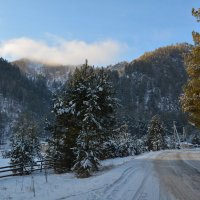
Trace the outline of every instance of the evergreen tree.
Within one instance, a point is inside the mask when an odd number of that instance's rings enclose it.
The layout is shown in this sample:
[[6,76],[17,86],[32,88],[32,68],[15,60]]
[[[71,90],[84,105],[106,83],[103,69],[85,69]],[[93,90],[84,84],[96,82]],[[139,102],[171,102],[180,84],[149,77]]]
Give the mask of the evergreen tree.
[[112,135],[111,133],[111,136],[109,138],[109,140],[108,140],[103,143],[103,147],[102,149],[103,153],[102,154],[103,156],[99,158],[102,159],[107,159],[114,158],[120,156],[119,154],[118,147],[118,143],[116,139],[116,135],[114,134],[119,134],[115,131],[114,130]]
[[133,147],[134,151],[134,154],[137,155],[138,155],[146,151],[145,147],[144,143],[145,144],[143,140],[143,138],[139,139],[136,139],[135,138]]
[[[29,170],[32,165],[35,163],[34,160],[36,157],[40,157],[40,146],[38,134],[38,127],[36,123],[32,117],[26,113],[23,113],[15,124],[13,130],[13,134],[11,138],[11,151],[10,155],[11,160],[11,164],[15,165],[16,170],[14,170],[14,172],[18,171],[23,174],[24,173],[30,172]],[[26,168],[27,166],[31,166],[30,167]]]
[[[54,105],[54,112],[56,115],[55,122],[56,122],[52,128],[52,134],[53,136],[50,145],[52,149],[51,157],[54,153],[59,154],[60,158],[55,158],[63,161],[64,165],[69,168],[71,167],[74,160],[73,170],[77,173],[78,176],[85,177],[90,175],[91,171],[98,169],[99,163],[99,158],[103,156],[103,150],[102,150],[104,142],[108,140],[111,131],[115,120],[114,115],[116,105],[116,101],[113,97],[113,92],[111,83],[108,81],[108,77],[104,69],[96,69],[87,65],[87,63],[81,67],[76,69],[69,82],[66,89],[61,96],[58,97]],[[59,145],[54,144],[58,141]]]
[[170,149],[175,149],[176,148],[176,144],[175,135],[173,134],[170,136],[168,136],[167,141],[167,147]]
[[[182,97],[181,96],[181,100],[183,111],[188,113],[188,117],[190,122],[195,126],[200,128],[200,34],[195,32],[192,33],[195,45],[193,47],[191,52],[187,55],[185,60],[187,68],[186,68],[189,78],[187,84],[184,88],[184,93]],[[198,20],[199,22],[200,14],[200,10],[194,10],[193,8],[192,12],[193,16],[195,16]]]
[[156,115],[152,117],[150,124],[148,128],[147,141],[147,145],[149,150],[157,151],[166,148],[166,144],[164,136],[164,130],[163,125],[161,121],[159,116],[157,115]]
[[133,155],[134,153],[134,141],[135,139],[131,134],[128,129],[128,125],[127,124],[123,124],[121,127],[116,130],[118,134],[115,135],[117,136],[115,136],[117,156],[123,157]]
[[76,139],[80,130],[80,129],[77,119],[76,121],[76,117],[74,109],[74,105],[71,100],[74,93],[74,92],[70,87],[70,86],[66,88],[66,89],[60,96],[56,96],[54,99],[54,106],[53,113],[55,114],[55,118],[53,123],[48,123],[46,128],[51,134],[51,136],[48,142],[47,159],[51,159],[53,161],[53,165],[55,172],[60,173],[64,172],[71,169],[75,156],[73,152],[73,149],[76,145]]
[[192,11],[192,15],[197,18],[198,23],[200,20],[200,8],[197,10],[196,11],[193,7]]
[[195,135],[192,139],[192,144],[196,145],[200,145],[200,135],[199,137],[196,133]]

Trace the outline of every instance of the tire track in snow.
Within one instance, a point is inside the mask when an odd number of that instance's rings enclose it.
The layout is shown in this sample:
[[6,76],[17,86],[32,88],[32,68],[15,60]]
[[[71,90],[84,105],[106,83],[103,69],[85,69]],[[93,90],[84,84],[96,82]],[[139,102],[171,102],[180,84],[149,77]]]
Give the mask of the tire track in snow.
[[120,192],[124,190],[122,189],[127,187],[127,180],[130,179],[131,175],[135,173],[137,170],[137,168],[130,167],[124,171],[120,177],[120,178],[115,181],[109,186],[105,189],[104,194],[104,199],[106,200],[110,200],[114,198],[115,200],[119,198],[119,193],[123,193],[122,192]]
[[137,190],[132,199],[135,200],[147,200],[147,193],[144,192],[144,186],[146,182],[149,177],[150,170],[148,168],[148,171],[145,171],[145,173],[141,183],[137,189]]
[[127,199],[134,200],[148,200],[148,195],[145,191],[144,185],[149,177],[150,172],[152,167],[150,163],[148,163],[152,161],[147,162],[147,163],[143,160],[137,160],[133,162],[132,166],[123,172],[119,179],[112,184],[108,187],[106,189],[104,195],[102,199],[109,200],[120,200],[124,199],[129,200]]

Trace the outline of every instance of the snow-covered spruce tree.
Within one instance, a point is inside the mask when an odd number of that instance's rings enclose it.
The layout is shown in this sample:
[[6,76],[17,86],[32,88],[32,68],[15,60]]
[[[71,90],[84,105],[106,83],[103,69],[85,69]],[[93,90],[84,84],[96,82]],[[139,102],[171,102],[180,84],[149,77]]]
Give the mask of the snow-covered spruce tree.
[[135,139],[133,143],[134,154],[137,155],[138,155],[146,151],[145,146],[145,141],[144,143],[143,138],[139,139]]
[[116,130],[117,134],[115,134],[116,151],[116,155],[122,157],[123,157],[135,154],[134,153],[134,142],[135,138],[130,134],[128,129],[128,125],[126,123],[122,125],[117,129]]
[[[81,126],[81,130],[78,137],[77,141],[77,145],[74,150],[76,157],[75,164],[72,169],[77,173],[78,176],[85,177],[89,176],[92,171],[98,170],[99,164],[99,158],[106,156],[101,154],[107,153],[103,149],[103,143],[109,140],[109,136],[112,131],[115,119],[114,114],[117,102],[113,96],[113,91],[111,83],[108,80],[107,74],[103,68],[95,70],[93,67],[87,66],[87,63],[79,71],[80,75],[80,79],[78,77],[77,87],[78,85],[78,97],[82,97],[81,102],[80,111],[79,109],[81,120],[80,122]],[[81,84],[80,80],[85,80]]]
[[27,113],[22,113],[19,117],[17,122],[15,124],[13,129],[13,133],[10,139],[11,143],[10,163],[16,166],[13,172],[19,172],[22,174],[26,173],[30,173],[30,167],[35,163],[34,160],[37,157],[41,157],[40,150],[40,146],[38,134],[38,127],[35,120]]
[[81,67],[76,69],[69,82],[66,89],[61,96],[58,97],[54,105],[54,112],[56,116],[55,120],[56,124],[52,128],[53,137],[50,143],[49,142],[51,151],[50,156],[52,155],[57,158],[57,162],[62,161],[64,167],[71,167],[74,160],[73,170],[81,177],[85,177],[90,175],[91,171],[99,169],[99,158],[104,156],[103,146],[104,142],[108,141],[109,135],[112,130],[115,119],[113,115],[115,114],[116,101],[113,97],[113,91],[112,86],[108,79],[105,69],[96,69],[87,65],[87,63]]
[[118,144],[116,140],[116,137],[113,137],[116,132],[114,131],[112,135],[112,136],[109,137],[109,140],[105,141],[103,144],[103,151],[101,159],[108,159],[112,158],[119,157],[118,148]]
[[141,139],[139,139],[134,135],[129,132],[128,126],[126,123],[119,128],[118,138],[116,138],[117,147],[116,149],[118,153],[117,157],[118,156],[125,156],[138,155],[145,151],[144,141]]
[[145,151],[145,143],[142,138],[140,139],[136,138],[136,136],[130,133],[128,125],[125,122],[124,124],[119,127],[120,128],[114,129],[114,130],[112,135],[108,141],[104,143],[104,149],[105,149],[107,153],[105,158],[124,157],[124,156],[137,155]]
[[196,134],[195,134],[193,138],[192,139],[192,144],[196,145],[200,145],[200,136]]
[[176,147],[176,142],[174,134],[171,135],[166,138],[167,148],[170,149],[175,149]]
[[158,151],[159,150],[164,149],[166,148],[166,144],[164,134],[164,130],[163,123],[161,121],[159,116],[158,115],[154,115],[151,120],[148,128],[147,141],[148,150]]
[[77,119],[77,114],[79,114],[75,112],[75,104],[72,102],[76,92],[73,88],[71,80],[63,91],[61,95],[56,96],[54,99],[54,106],[53,111],[55,118],[53,123],[48,122],[46,129],[52,134],[48,142],[47,159],[53,160],[53,166],[56,173],[62,173],[71,169],[73,163],[75,158],[73,151],[73,149],[76,145],[76,139],[80,131],[80,127],[79,123]]

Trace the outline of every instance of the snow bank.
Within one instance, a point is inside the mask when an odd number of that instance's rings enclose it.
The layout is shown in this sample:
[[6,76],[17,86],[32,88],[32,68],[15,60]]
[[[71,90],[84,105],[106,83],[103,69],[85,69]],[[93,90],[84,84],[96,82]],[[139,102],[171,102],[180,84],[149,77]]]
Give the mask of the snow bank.
[[[0,189],[1,199],[4,200],[8,199],[23,200],[31,199],[44,200],[67,199],[75,199],[79,200],[88,199],[94,199],[91,196],[93,192],[91,191],[99,190],[104,187],[108,184],[110,184],[118,178],[120,177],[124,169],[123,164],[127,163],[135,158],[133,156],[129,156],[129,157],[110,159],[105,160],[101,162],[102,167],[111,167],[116,166],[115,170],[110,170],[98,173],[94,176],[84,179],[79,179],[75,177],[73,173],[59,174],[48,174],[47,183],[43,173],[36,173],[32,176],[25,176],[9,177],[0,179]],[[0,158],[0,166],[8,165],[9,159]],[[122,165],[122,169],[118,169],[118,165]]]
[[101,161],[101,165],[104,167],[115,166],[120,165],[132,160],[133,158],[134,160],[134,156],[130,156],[126,157],[120,158],[109,159]]

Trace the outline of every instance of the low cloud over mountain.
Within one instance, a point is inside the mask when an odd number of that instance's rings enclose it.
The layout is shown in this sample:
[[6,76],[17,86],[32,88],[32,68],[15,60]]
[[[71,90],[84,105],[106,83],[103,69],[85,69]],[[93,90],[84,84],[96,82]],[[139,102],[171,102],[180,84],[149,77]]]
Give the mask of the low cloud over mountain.
[[37,61],[43,62],[47,64],[78,65],[84,63],[85,59],[87,58],[91,64],[98,65],[103,65],[114,62],[123,50],[125,46],[115,41],[111,40],[107,40],[90,43],[84,41],[74,40],[70,40],[70,41],[62,39],[63,40],[58,40],[52,45],[46,42],[40,40],[36,40],[29,38],[23,37],[21,38],[17,38],[4,41],[0,43],[0,56],[6,58],[10,60],[14,60],[22,58],[26,58]]

